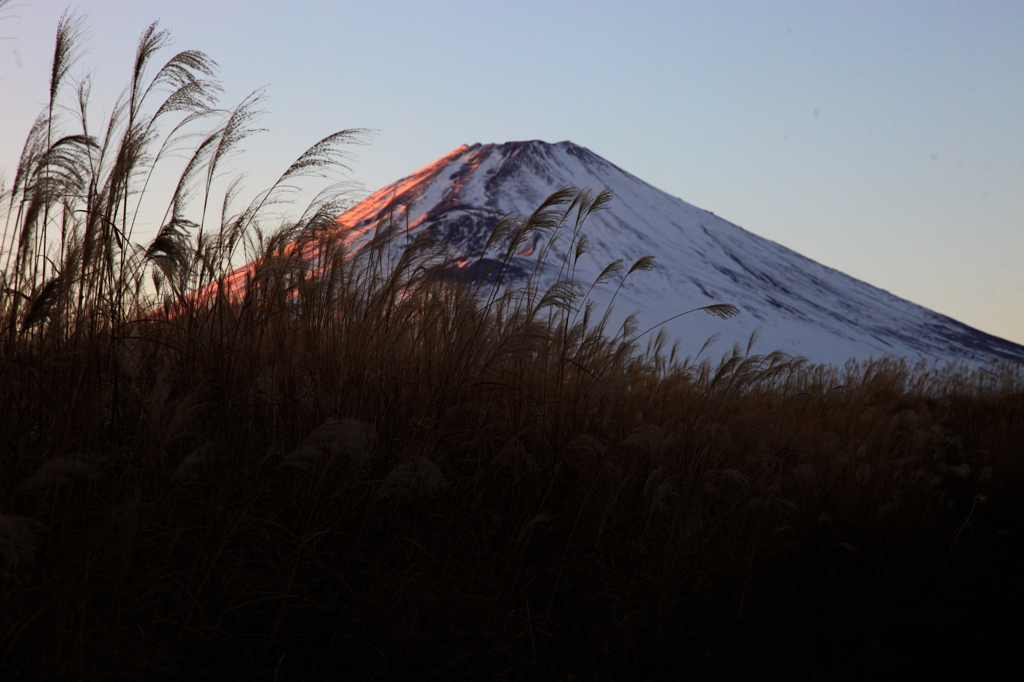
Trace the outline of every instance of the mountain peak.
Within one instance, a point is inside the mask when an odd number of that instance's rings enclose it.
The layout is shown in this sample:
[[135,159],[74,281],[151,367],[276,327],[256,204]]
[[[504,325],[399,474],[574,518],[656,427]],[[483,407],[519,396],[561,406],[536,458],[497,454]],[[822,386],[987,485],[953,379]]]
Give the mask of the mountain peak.
[[[395,255],[425,230],[447,248],[452,262],[473,272],[495,255],[481,252],[496,222],[507,214],[529,215],[551,194],[565,185],[599,191],[608,186],[615,196],[607,210],[591,215],[584,229],[591,249],[574,263],[574,277],[588,288],[607,264],[621,257],[627,268],[643,256],[656,255],[656,271],[634,273],[624,281],[595,286],[590,293],[600,312],[613,303],[612,325],[638,310],[641,331],[690,310],[717,303],[735,304],[743,314],[725,321],[698,313],[678,318],[664,327],[670,336],[680,340],[682,355],[696,354],[710,337],[719,335],[726,348],[746,344],[756,329],[761,334],[754,353],[782,350],[819,362],[841,365],[851,358],[860,360],[885,356],[976,363],[1002,359],[1024,362],[1024,347],[972,328],[823,265],[657,189],[586,148],[567,140],[552,144],[539,140],[463,145],[430,164],[371,195],[338,218],[338,224],[351,233],[356,247],[386,218],[401,228]],[[533,272],[545,235],[535,234],[523,245],[510,264],[509,277],[521,277]],[[566,263],[573,238],[570,229],[556,231],[548,262]],[[557,281],[558,267],[537,269],[543,288]]]

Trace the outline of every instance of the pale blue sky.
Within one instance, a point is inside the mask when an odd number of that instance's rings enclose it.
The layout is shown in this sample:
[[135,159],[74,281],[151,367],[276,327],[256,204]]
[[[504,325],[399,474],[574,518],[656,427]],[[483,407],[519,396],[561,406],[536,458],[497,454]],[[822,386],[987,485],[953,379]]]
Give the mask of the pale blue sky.
[[[265,187],[305,148],[334,130],[359,126],[379,129],[371,146],[359,148],[353,177],[374,191],[465,143],[531,139],[575,141],[665,191],[823,263],[990,333],[1024,344],[1024,2],[808,2],[329,2],[84,0],[71,6],[89,17],[90,49],[74,73],[93,70],[95,114],[106,114],[127,76],[138,35],[155,18],[174,33],[175,49],[202,49],[220,64],[227,105],[266,84],[269,132],[252,139],[235,166],[248,172],[251,192]],[[65,2],[23,0],[0,17],[0,169],[9,180],[30,124],[45,102],[54,33]]]

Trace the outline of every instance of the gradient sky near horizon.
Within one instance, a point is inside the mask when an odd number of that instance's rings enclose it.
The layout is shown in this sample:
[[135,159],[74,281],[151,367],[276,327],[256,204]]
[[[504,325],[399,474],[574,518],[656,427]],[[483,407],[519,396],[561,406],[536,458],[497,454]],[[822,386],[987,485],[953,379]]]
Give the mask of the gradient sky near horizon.
[[[93,73],[93,126],[98,126],[127,80],[138,36],[154,19],[176,39],[163,61],[180,49],[202,49],[219,63],[225,106],[266,85],[266,132],[248,140],[234,166],[246,172],[249,195],[267,186],[306,148],[335,130],[362,126],[378,130],[369,146],[358,147],[352,175],[369,193],[414,171],[463,144],[533,139],[576,142],[657,187],[820,262],[984,331],[1024,344],[1024,3],[1005,1],[929,1],[567,2],[409,2],[81,0],[70,7],[87,17],[88,50],[71,74]],[[0,13],[0,174],[10,183],[26,133],[46,102],[55,31],[66,4],[49,0],[16,0]]]

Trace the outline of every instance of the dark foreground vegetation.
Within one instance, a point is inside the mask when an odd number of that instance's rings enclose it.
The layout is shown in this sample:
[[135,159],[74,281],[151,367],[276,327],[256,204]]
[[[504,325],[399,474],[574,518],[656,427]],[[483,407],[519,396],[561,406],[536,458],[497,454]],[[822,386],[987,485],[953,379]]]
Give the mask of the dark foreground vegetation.
[[[39,118],[7,195],[0,318],[0,676],[4,679],[436,679],[660,680],[724,676],[857,679],[957,669],[976,674],[1015,652],[1022,590],[1024,376],[1018,366],[937,369],[884,361],[836,369],[813,367],[784,355],[753,356],[737,347],[716,363],[676,358],[660,336],[641,346],[634,326],[608,330],[578,284],[507,289],[430,276],[445,259],[428,240],[414,243],[396,267],[385,257],[394,231],[385,224],[365,243],[329,229],[340,205],[330,192],[290,223],[269,212],[286,186],[339,160],[339,143],[359,140],[357,131],[339,132],[304,154],[276,186],[238,213],[211,208],[217,166],[248,131],[257,97],[225,113],[213,108],[212,64],[202,53],[182,52],[146,81],[146,66],[167,35],[150,28],[143,36],[129,89],[99,138],[62,131],[56,105]],[[133,245],[132,228],[151,166],[178,145],[156,135],[163,116],[181,123],[221,120],[191,146],[163,228],[146,246]],[[584,258],[583,220],[610,197],[567,189],[528,217],[501,222],[491,245],[500,258],[534,230],[560,235]],[[60,24],[51,94],[55,101],[76,50],[81,24],[72,16]],[[256,264],[233,288],[225,278],[238,255]],[[323,244],[312,266],[287,244]],[[644,259],[628,270],[609,265],[609,280],[652,266]],[[725,316],[735,311],[723,304],[704,311]]]

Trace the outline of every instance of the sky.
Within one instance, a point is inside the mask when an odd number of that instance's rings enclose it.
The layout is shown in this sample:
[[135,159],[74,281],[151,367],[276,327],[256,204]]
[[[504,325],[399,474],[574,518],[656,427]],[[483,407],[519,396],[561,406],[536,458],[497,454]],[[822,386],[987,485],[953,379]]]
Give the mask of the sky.
[[338,129],[373,128],[371,145],[356,147],[351,176],[372,193],[462,145],[532,139],[575,142],[671,194],[822,263],[991,334],[1024,344],[1024,3],[997,0],[668,2],[378,1],[83,0],[70,5],[54,0],[15,0],[0,11],[0,171],[9,185],[26,133],[46,102],[55,31],[61,15],[68,8],[86,17],[88,49],[71,75],[92,74],[94,126],[103,119],[127,80],[138,36],[153,20],[171,31],[175,42],[159,62],[184,49],[201,49],[219,64],[224,106],[236,104],[257,88],[266,88],[264,132],[246,141],[246,153],[233,161],[251,195],[268,186],[306,148]]

